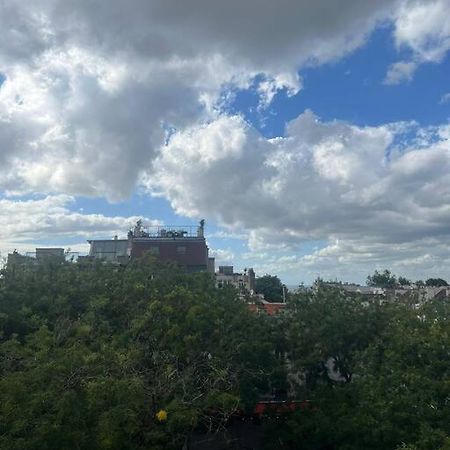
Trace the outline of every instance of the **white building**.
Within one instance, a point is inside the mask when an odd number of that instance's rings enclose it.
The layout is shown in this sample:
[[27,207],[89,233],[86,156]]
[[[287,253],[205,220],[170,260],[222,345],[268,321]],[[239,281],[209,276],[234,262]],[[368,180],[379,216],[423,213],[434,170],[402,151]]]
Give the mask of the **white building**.
[[215,273],[216,281],[216,285],[219,289],[227,285],[233,286],[236,289],[242,294],[247,293],[253,295],[255,288],[255,273],[252,268],[248,269],[249,270],[245,269],[243,273],[234,273],[234,269],[233,266],[219,266],[219,270]]

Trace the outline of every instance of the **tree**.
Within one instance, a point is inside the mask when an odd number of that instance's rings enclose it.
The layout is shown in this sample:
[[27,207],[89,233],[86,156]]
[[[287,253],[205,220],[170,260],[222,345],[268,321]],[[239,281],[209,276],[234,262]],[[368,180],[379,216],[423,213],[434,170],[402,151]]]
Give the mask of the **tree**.
[[399,304],[391,306],[387,325],[381,335],[360,355],[358,384],[360,403],[360,414],[364,414],[365,425],[361,422],[361,431],[367,434],[368,444],[360,448],[377,448],[373,443],[378,441],[381,448],[402,448],[404,442],[411,448],[427,450],[450,448],[450,409],[447,404],[450,393],[448,361],[448,348],[450,344],[448,332],[448,318],[450,314],[450,304],[448,300],[427,302],[418,309]]
[[286,288],[278,277],[266,274],[266,275],[256,278],[256,292],[264,295],[265,300],[273,302],[282,302],[284,297]]
[[284,314],[277,317],[253,314],[231,289],[216,289],[208,274],[184,274],[174,266],[157,264],[149,257],[122,267],[96,262],[20,266],[0,272],[0,448],[13,450],[56,449],[75,449],[175,450],[183,447],[195,429],[219,431],[238,408],[251,412],[256,402],[270,392],[286,390],[286,370],[293,397],[308,400],[307,407],[265,419],[267,448],[299,449],[370,450],[399,449],[448,450],[450,443],[450,392],[448,359],[450,303],[446,298],[420,305],[406,301],[379,303],[318,282],[314,291],[292,293]]
[[[292,368],[297,371],[292,379],[296,385],[298,398],[308,398],[310,407],[300,408],[293,413],[266,423],[265,448],[354,450],[365,449],[373,450],[396,449],[447,450],[450,446],[450,410],[448,403],[450,392],[448,359],[450,302],[446,299],[426,303],[418,308],[405,302],[383,303],[369,303],[361,298],[348,296],[342,291],[322,285],[315,293],[292,297],[290,310],[285,318],[287,356]],[[343,364],[338,366],[339,373],[354,376],[332,379],[325,362],[330,355],[337,355]]]
[[402,276],[399,276],[398,279],[398,284],[402,286],[409,286],[413,283],[410,280]]
[[449,285],[444,279],[440,278],[430,278],[425,281],[426,286],[434,287],[438,287],[449,286]]
[[386,269],[382,272],[375,270],[374,274],[367,277],[367,285],[372,286],[384,288],[393,288],[397,284],[397,280],[394,274],[393,275],[390,271]]
[[[270,392],[275,374],[279,374],[280,360],[276,357],[271,333],[267,332],[267,318],[250,312],[245,304],[230,290],[216,289],[209,274],[184,274],[174,266],[157,264],[149,257],[121,267],[97,262],[78,264],[39,265],[5,270],[0,278],[0,448],[13,450],[42,449],[179,449],[195,427],[203,426],[213,430],[223,426],[236,408],[251,408],[263,393]],[[166,411],[166,419],[162,423],[156,415],[160,411]]]
[[293,367],[301,374],[304,381],[300,388],[307,391],[314,388],[322,382],[328,384],[343,381],[348,382],[352,380],[358,352],[368,346],[380,331],[382,327],[382,314],[379,305],[372,303],[368,305],[364,303],[360,297],[350,297],[342,290],[323,284],[319,284],[315,292],[291,294],[287,313],[283,316],[284,322],[283,326],[286,331],[287,353]]

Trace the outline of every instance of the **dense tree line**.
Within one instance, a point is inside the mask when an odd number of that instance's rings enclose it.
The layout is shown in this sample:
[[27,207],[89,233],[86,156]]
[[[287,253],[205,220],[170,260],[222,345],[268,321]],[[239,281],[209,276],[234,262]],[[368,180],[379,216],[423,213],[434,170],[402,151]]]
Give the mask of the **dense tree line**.
[[194,430],[216,430],[226,425],[230,416],[238,410],[251,412],[257,400],[272,393],[286,392],[292,398],[309,400],[309,407],[278,417],[267,417],[261,426],[265,433],[264,441],[267,449],[450,449],[449,305],[447,301],[431,302],[418,307],[406,301],[382,304],[369,302],[323,285],[308,293],[289,294],[287,312],[277,317],[251,313],[232,289],[216,289],[208,274],[183,274],[175,266],[158,266],[149,258],[120,267],[96,263],[9,267],[0,275],[0,449],[182,449]]
[[[189,432],[198,425],[214,428],[239,406],[253,405],[260,394],[270,389],[278,370],[264,318],[252,315],[231,290],[216,290],[208,274],[185,275],[173,267],[158,267],[151,261],[140,260],[122,268],[100,264],[24,267],[4,272],[0,290],[1,320],[0,446],[4,449],[157,449],[180,448]],[[159,424],[154,415],[161,411],[167,412],[167,420]],[[204,411],[215,407],[214,424]]]
[[[420,450],[450,449],[450,305],[448,300],[434,301],[418,306],[413,298],[391,303],[368,302],[322,284],[315,293],[292,295],[289,312],[283,318],[285,328],[287,356],[303,378],[296,386],[297,395],[310,400],[313,407],[299,410],[280,423],[268,423],[270,440],[267,448],[314,449],[393,449],[404,448]],[[283,446],[277,443],[276,439],[282,439]]]
[[385,288],[394,288],[398,286],[409,286],[413,284],[419,287],[445,287],[450,286],[445,279],[439,278],[428,278],[425,282],[421,280],[414,281],[414,282],[402,276],[397,277],[390,270],[386,269],[383,271],[374,270],[374,274],[368,276],[366,281],[368,286],[371,286]]

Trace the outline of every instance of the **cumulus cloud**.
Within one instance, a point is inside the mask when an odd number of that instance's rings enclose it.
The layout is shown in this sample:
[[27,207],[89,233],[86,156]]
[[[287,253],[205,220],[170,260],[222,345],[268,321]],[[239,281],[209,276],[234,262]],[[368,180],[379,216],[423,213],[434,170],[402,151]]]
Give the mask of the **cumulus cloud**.
[[450,3],[446,0],[434,0],[432,1],[407,1],[402,4],[395,20],[394,40],[399,49],[406,49],[410,51],[412,58],[408,61],[400,61],[390,65],[384,83],[392,85],[411,80],[418,66],[422,63],[430,62],[437,63],[441,62],[450,49]]
[[248,234],[246,233],[232,232],[224,230],[217,230],[217,231],[210,233],[208,233],[208,236],[212,238],[217,238],[229,240],[247,240],[248,238]]
[[235,255],[233,251],[229,249],[215,249],[210,252],[210,256],[214,257],[216,266],[221,265],[232,265],[235,258]]
[[0,182],[5,189],[44,192],[63,192],[73,194],[105,196],[113,201],[130,195],[141,172],[147,168],[164,136],[162,121],[172,122],[181,127],[194,118],[198,119],[198,93],[185,78],[179,85],[177,79],[186,75],[193,67],[186,67],[179,74],[176,61],[163,66],[132,68],[119,61],[112,61],[78,48],[59,51],[50,50],[38,57],[36,70],[16,66],[7,71],[7,77],[0,89],[0,135],[2,139]]
[[389,68],[384,81],[384,84],[389,85],[395,85],[405,81],[411,81],[418,66],[417,62],[409,62],[401,61],[391,65]]
[[380,21],[393,18],[399,1],[346,0],[334,5],[325,0],[292,2],[250,1],[207,2],[203,0],[193,0],[188,2],[135,0],[129,4],[122,1],[37,0],[31,3],[12,0],[0,4],[0,27],[2,31],[0,58],[6,79],[0,88],[0,188],[18,192],[66,193],[76,195],[104,196],[113,201],[128,197],[142,176],[150,173],[151,163],[164,141],[166,128],[182,129],[201,120],[211,119],[220,107],[223,91],[230,86],[248,87],[257,74],[262,80],[257,89],[261,98],[261,107],[266,107],[281,89],[291,96],[302,87],[297,70],[306,65],[319,64],[342,57],[364,43],[370,33]]
[[[256,86],[261,108],[266,108],[280,90],[292,96],[302,88],[299,69],[336,60],[362,46],[377,25],[388,20],[394,24],[394,38],[399,49],[409,49],[411,56],[391,66],[386,82],[395,83],[413,76],[416,66],[426,61],[441,62],[449,48],[448,2],[444,0],[379,0],[307,1],[231,0],[226,2],[157,0],[109,1],[66,0],[0,1],[0,27],[3,33],[0,48],[1,73],[6,79],[0,86],[0,190],[17,194],[48,193],[47,201],[26,218],[39,232],[7,228],[21,239],[44,236],[50,229],[56,234],[71,223],[86,231],[95,218],[70,212],[65,195],[99,196],[114,201],[128,197],[139,184],[170,200],[177,212],[194,217],[211,215],[227,226],[243,229],[253,251],[276,246],[288,249],[305,239],[335,239],[367,238],[367,242],[414,242],[428,235],[446,235],[448,193],[448,129],[418,131],[416,141],[399,150],[393,149],[401,125],[360,128],[341,122],[323,123],[309,111],[288,125],[286,137],[267,141],[239,117],[228,117],[225,108],[228,90]],[[95,227],[112,233],[122,228],[127,218],[100,218]],[[12,211],[16,204],[3,200],[2,211]]]
[[398,47],[406,46],[412,50],[417,57],[424,61],[439,62],[445,55],[450,48],[450,3],[446,0],[434,0],[432,1],[414,1],[404,2],[396,19],[394,36]]
[[174,135],[155,163],[155,175],[149,182],[149,187],[168,198],[177,212],[190,217],[209,216],[234,229],[249,230],[250,249],[259,250],[272,246],[279,248],[293,248],[304,240],[359,239],[368,243],[393,243],[412,242],[431,236],[448,236],[448,222],[450,218],[450,147],[448,137],[448,126],[416,131],[417,138],[410,140],[410,146],[396,147],[396,139],[403,133],[410,133],[414,125],[396,124],[373,127],[359,127],[343,122],[322,122],[309,110],[287,125],[287,137],[268,140],[259,135],[239,116],[222,117],[206,125],[190,128]]
[[286,93],[288,96],[292,96],[296,94],[300,88],[301,84],[298,74],[296,77],[282,75],[274,78],[265,78],[258,84],[257,91],[260,97],[260,103],[259,105],[260,109],[267,108],[271,103],[276,94],[282,89],[286,89]]

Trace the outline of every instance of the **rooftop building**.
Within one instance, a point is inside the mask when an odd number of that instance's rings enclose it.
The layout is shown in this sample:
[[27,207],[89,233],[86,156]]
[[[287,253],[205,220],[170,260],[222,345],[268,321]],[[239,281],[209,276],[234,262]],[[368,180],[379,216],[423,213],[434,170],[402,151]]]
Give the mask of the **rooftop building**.
[[216,273],[216,285],[219,289],[226,285],[230,285],[237,289],[240,293],[244,293],[253,294],[255,290],[255,273],[252,268],[244,270],[244,273],[234,273],[234,266],[219,266],[219,270]]
[[90,246],[89,256],[111,262],[122,262],[132,258],[138,258],[146,254],[151,254],[158,260],[162,262],[173,262],[178,264],[188,272],[209,271],[214,274],[214,258],[210,258],[208,254],[209,250],[204,235],[204,219],[197,227],[189,226],[157,226],[147,227],[139,220],[133,228],[128,233],[127,239],[99,240],[89,240]]
[[274,316],[284,312],[287,305],[286,303],[279,303],[269,302],[262,299],[258,299],[258,302],[248,303],[248,307],[251,312],[260,313],[264,313],[270,316]]
[[112,262],[120,262],[121,258],[128,258],[129,254],[128,249],[129,244],[128,239],[119,239],[118,240],[116,236],[114,239],[102,240],[88,240],[90,247],[89,256],[97,259],[101,259],[105,261]]
[[71,252],[69,248],[65,252],[64,248],[46,247],[47,248],[39,247],[41,248],[36,248],[34,252],[28,252],[24,255],[19,253],[15,250],[11,253],[8,254],[7,263],[8,267],[42,263],[48,261],[59,263],[66,261],[75,261],[78,257],[78,252]]

